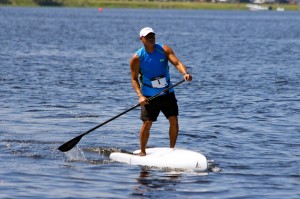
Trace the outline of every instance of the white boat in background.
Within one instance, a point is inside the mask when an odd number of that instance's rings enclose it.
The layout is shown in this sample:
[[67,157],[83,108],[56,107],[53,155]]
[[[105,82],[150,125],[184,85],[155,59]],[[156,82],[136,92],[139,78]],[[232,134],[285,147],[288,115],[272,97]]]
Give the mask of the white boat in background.
[[275,10],[278,11],[285,11],[285,9],[281,7],[279,7]]
[[250,11],[264,11],[269,10],[269,8],[264,6],[252,4],[247,4],[246,7],[249,8]]

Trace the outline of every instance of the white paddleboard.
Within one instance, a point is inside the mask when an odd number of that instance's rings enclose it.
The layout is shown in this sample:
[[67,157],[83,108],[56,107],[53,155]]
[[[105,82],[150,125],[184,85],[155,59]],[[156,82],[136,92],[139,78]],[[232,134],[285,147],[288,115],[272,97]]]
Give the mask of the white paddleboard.
[[134,150],[133,154],[118,152],[114,152],[110,154],[110,159],[118,162],[125,163],[132,165],[136,165],[153,167],[164,168],[178,169],[198,171],[206,171],[208,166],[206,157],[200,153],[188,150],[182,149],[162,147],[157,148],[150,148],[146,149],[146,156],[139,156],[140,149],[135,151]]

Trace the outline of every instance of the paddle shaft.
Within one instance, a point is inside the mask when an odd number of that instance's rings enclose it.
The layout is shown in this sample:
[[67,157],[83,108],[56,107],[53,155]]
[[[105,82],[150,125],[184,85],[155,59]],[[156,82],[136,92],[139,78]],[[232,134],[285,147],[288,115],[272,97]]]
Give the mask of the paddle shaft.
[[[135,105],[134,106],[127,110],[117,115],[106,121],[101,124],[98,125],[84,133],[82,134],[85,135],[89,133],[106,124],[119,117],[136,108],[140,106],[140,103]],[[153,96],[148,99],[148,102],[155,98],[156,98],[165,92],[166,92],[172,88],[180,84],[181,83],[182,83],[186,80],[183,80],[179,82],[174,85],[173,85]]]
[[[86,135],[100,127],[123,115],[132,110],[140,106],[140,102],[129,109],[119,114],[104,122],[98,125],[82,134],[76,137],[62,145],[58,148],[60,151],[65,152],[70,150],[71,149],[79,142],[82,137]],[[148,102],[152,100],[157,97],[173,88],[178,85],[184,82],[185,81],[184,79],[179,82],[175,84],[170,87],[167,88],[155,95],[149,98],[148,97]]]

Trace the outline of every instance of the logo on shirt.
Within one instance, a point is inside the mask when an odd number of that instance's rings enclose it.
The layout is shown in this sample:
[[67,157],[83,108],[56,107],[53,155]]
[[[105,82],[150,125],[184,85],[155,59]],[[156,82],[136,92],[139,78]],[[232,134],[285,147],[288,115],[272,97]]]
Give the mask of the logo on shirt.
[[160,62],[164,62],[164,59],[160,59]]

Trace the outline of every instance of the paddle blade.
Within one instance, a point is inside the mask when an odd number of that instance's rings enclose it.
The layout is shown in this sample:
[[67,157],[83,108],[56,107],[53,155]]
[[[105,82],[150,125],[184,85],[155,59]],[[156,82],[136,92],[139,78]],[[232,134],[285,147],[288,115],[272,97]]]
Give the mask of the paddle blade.
[[67,142],[60,146],[58,149],[63,152],[66,152],[70,150],[75,146],[76,146],[76,144],[80,141],[83,136],[84,135],[79,135],[81,136],[78,136]]

